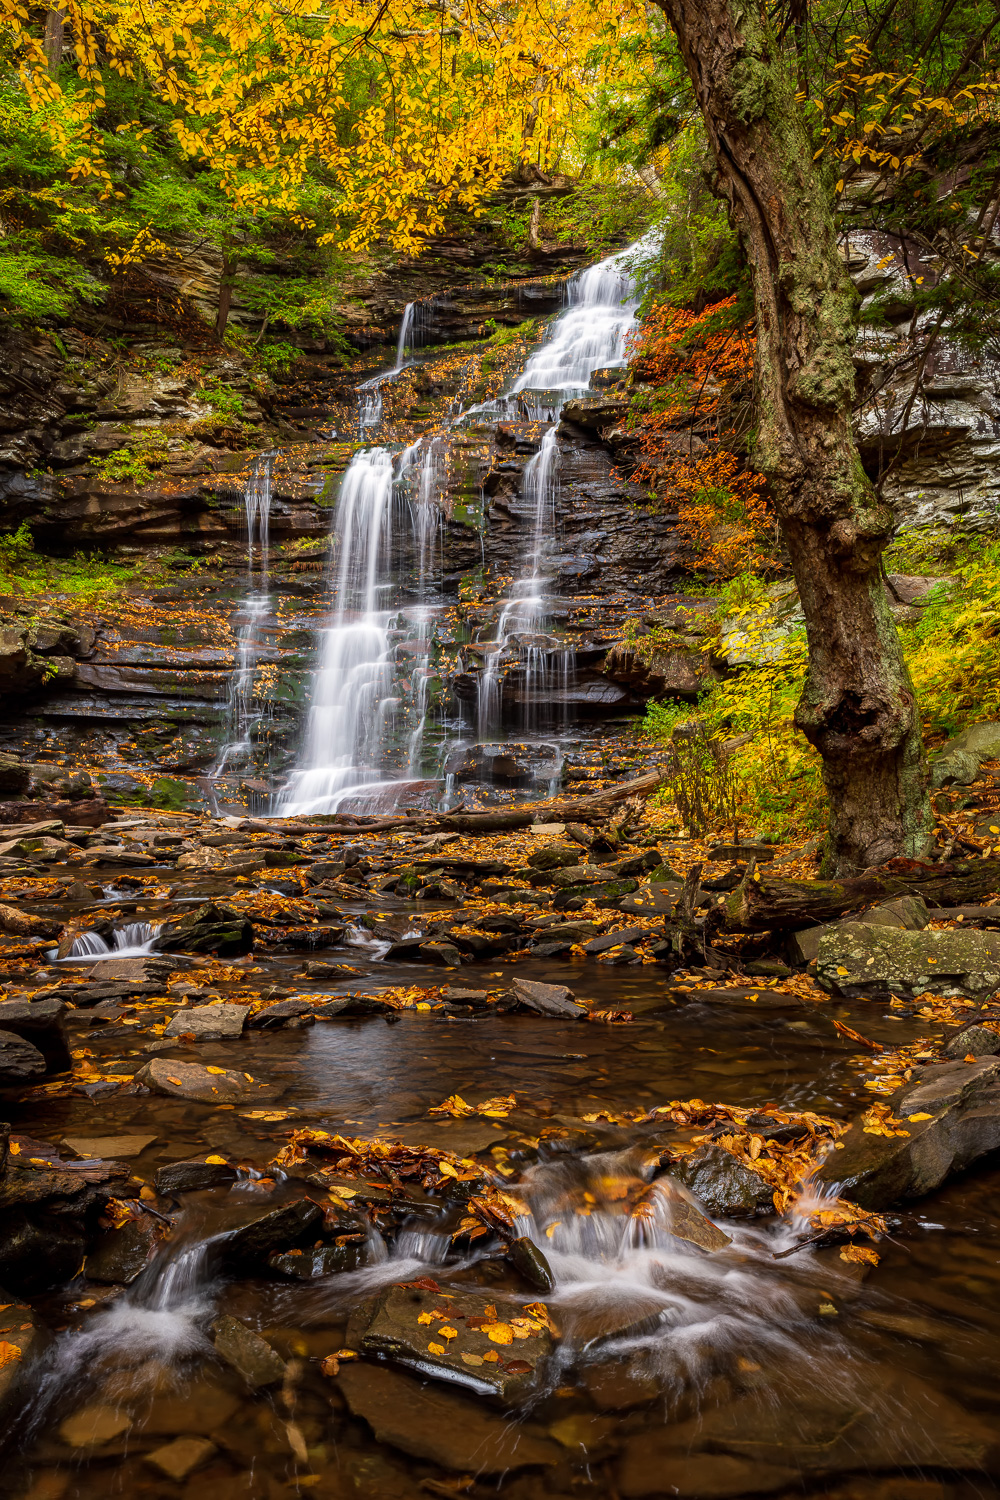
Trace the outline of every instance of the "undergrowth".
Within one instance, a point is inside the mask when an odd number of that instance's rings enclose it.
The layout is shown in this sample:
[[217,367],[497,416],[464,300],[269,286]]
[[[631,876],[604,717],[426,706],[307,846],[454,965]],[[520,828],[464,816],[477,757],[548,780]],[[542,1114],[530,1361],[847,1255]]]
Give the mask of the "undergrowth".
[[[707,761],[700,801],[709,807],[716,827],[731,821],[734,795],[747,831],[763,838],[792,838],[820,833],[827,819],[819,756],[794,726],[793,715],[805,678],[807,651],[803,629],[793,630],[777,652],[772,642],[764,649],[764,588],[745,576],[727,589],[714,618],[715,631],[735,615],[753,640],[755,620],[762,659],[709,685],[695,706],[670,702],[649,704],[646,731],[655,742],[675,746],[697,724],[706,744],[725,755],[725,775],[719,775]],[[925,741],[930,752],[970,723],[1000,719],[1000,538],[966,538],[961,546],[950,544],[952,566],[947,579],[926,594],[917,623],[900,625],[900,635],[918,701]],[[923,551],[929,573],[941,573],[941,558],[926,541]],[[678,807],[686,794],[673,795],[672,774],[668,768],[668,786],[660,801]],[[705,639],[703,649],[711,651],[718,645],[718,633]]]
[[46,556],[35,551],[32,535],[26,522],[15,531],[0,535],[0,590],[28,602],[50,596],[84,609],[100,608],[115,600],[141,571],[148,577],[149,568],[139,563],[113,561],[79,552],[68,558]]

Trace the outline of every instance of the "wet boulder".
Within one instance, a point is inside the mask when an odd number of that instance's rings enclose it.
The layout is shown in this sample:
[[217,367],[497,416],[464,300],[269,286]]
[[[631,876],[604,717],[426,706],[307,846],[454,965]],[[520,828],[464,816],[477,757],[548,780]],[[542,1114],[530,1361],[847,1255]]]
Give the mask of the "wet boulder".
[[714,1145],[704,1145],[670,1166],[671,1175],[692,1193],[709,1212],[726,1217],[746,1217],[773,1212],[773,1190],[761,1176],[722,1148]]
[[169,1023],[164,1034],[168,1037],[193,1035],[195,1041],[212,1041],[238,1037],[242,1034],[247,1014],[247,1006],[215,1002],[210,1004],[183,1009],[177,1012]]
[[962,1028],[949,1039],[943,1049],[945,1056],[951,1059],[964,1059],[970,1055],[976,1058],[995,1055],[1000,1052],[1000,1024],[988,1025],[977,1022]]
[[972,1062],[956,1061],[924,1067],[916,1078],[887,1101],[894,1121],[887,1132],[868,1111],[856,1118],[816,1174],[819,1183],[836,1187],[839,1194],[869,1209],[879,1210],[901,1200],[919,1197],[934,1190],[949,1176],[1000,1147],[1000,1057],[982,1056]]
[[[5,904],[0,904],[0,932],[16,936],[30,936],[55,939],[61,931],[61,923],[21,912],[15,908]],[[54,824],[49,826],[61,828],[62,824]]]
[[348,1326],[348,1343],[364,1352],[394,1362],[425,1376],[463,1386],[477,1393],[514,1401],[526,1395],[543,1376],[545,1364],[554,1346],[547,1313],[542,1304],[522,1304],[473,1292],[431,1292],[419,1286],[392,1286],[360,1306]]
[[322,1211],[319,1206],[308,1199],[299,1199],[271,1209],[260,1210],[242,1224],[225,1233],[220,1245],[220,1252],[226,1264],[238,1267],[265,1267],[272,1251],[295,1245],[316,1228],[322,1218]]
[[239,1374],[251,1389],[258,1389],[281,1381],[285,1373],[285,1363],[269,1343],[239,1320],[226,1314],[220,1314],[212,1324],[213,1342],[217,1354]]
[[569,1019],[578,1019],[586,1015],[586,1008],[576,1002],[572,991],[566,986],[548,984],[515,977],[511,985],[511,994],[517,1008],[532,1011],[540,1015]]
[[272,1101],[281,1091],[281,1086],[266,1083],[245,1072],[158,1058],[154,1058],[136,1073],[135,1082],[145,1086],[153,1093],[210,1104]]
[[220,1157],[206,1157],[173,1162],[160,1167],[156,1172],[154,1183],[157,1194],[167,1197],[182,1193],[230,1186],[238,1177],[237,1169]]
[[0,1030],[0,1086],[14,1085],[26,1082],[45,1073],[46,1068],[45,1059],[32,1043],[11,1032]]
[[1000,722],[984,722],[972,725],[948,742],[940,752],[930,760],[932,785],[936,788],[951,785],[971,785],[979,777],[982,760],[1000,756]]
[[272,1252],[268,1259],[268,1268],[291,1280],[306,1281],[354,1270],[366,1263],[365,1251],[366,1235],[360,1232],[355,1236],[340,1236],[335,1244],[315,1246],[308,1249]]
[[88,1253],[84,1269],[88,1279],[96,1282],[129,1285],[138,1278],[154,1256],[159,1237],[157,1221],[149,1217],[134,1218],[120,1227],[106,1232],[98,1238]]
[[253,945],[253,928],[249,919],[231,909],[208,901],[195,910],[163,926],[152,941],[153,950],[161,952],[211,953],[221,957],[237,957],[249,952]]
[[820,939],[817,962],[817,982],[829,992],[849,998],[873,995],[915,996],[929,990],[941,995],[979,997],[1000,989],[1000,934],[973,930],[906,931],[851,922],[839,924]]

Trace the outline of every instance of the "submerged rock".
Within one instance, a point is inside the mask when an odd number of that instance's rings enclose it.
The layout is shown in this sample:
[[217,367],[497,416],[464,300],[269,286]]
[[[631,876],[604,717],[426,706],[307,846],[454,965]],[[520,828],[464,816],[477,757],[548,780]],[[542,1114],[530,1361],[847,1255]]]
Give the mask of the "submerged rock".
[[237,1170],[222,1158],[196,1158],[167,1164],[158,1169],[154,1181],[156,1192],[162,1196],[171,1196],[182,1192],[198,1191],[231,1185],[238,1176]]
[[285,1373],[285,1363],[269,1343],[237,1319],[226,1314],[220,1314],[212,1324],[215,1350],[220,1357],[241,1375],[249,1387],[255,1389],[281,1381]]
[[146,1217],[133,1220],[100,1236],[88,1254],[85,1264],[85,1274],[89,1280],[128,1285],[137,1279],[152,1258],[159,1238],[155,1220]]
[[564,1456],[559,1445],[525,1424],[509,1422],[438,1384],[421,1384],[409,1376],[383,1366],[350,1363],[341,1368],[337,1380],[353,1414],[366,1420],[378,1442],[393,1446],[415,1458],[428,1460],[450,1470],[484,1475],[503,1473],[521,1468],[555,1464]]
[[348,1329],[348,1339],[364,1352],[386,1358],[432,1378],[457,1384],[483,1395],[494,1395],[510,1402],[528,1393],[537,1383],[554,1343],[546,1319],[533,1315],[532,1307],[475,1293],[431,1292],[416,1286],[390,1287],[358,1308]]
[[5,1424],[13,1418],[30,1391],[34,1369],[52,1341],[52,1336],[36,1313],[0,1287],[0,1303],[4,1304],[0,1314],[0,1348],[5,1349],[5,1356],[0,1361],[0,1422]]
[[295,1244],[317,1225],[323,1214],[319,1206],[307,1199],[300,1199],[272,1209],[262,1211],[226,1234],[221,1243],[221,1251],[225,1262],[240,1265],[265,1265],[272,1251]]

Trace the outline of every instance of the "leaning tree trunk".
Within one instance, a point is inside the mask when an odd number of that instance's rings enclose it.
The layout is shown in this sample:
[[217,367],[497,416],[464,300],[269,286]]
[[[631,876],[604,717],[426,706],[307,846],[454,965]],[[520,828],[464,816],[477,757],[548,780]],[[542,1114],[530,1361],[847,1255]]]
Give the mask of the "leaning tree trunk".
[[914,694],[881,580],[881,553],[892,531],[893,516],[864,473],[853,438],[851,417],[854,377],[851,353],[858,301],[838,248],[829,193],[817,168],[795,92],[794,71],[776,41],[759,0],[657,0],[677,34],[736,225],[752,263],[756,305],[758,425],[755,464],[768,477],[806,621],[810,666],[795,722],[820,753],[830,805],[827,869],[848,874],[898,856],[924,853],[930,821],[925,762]]

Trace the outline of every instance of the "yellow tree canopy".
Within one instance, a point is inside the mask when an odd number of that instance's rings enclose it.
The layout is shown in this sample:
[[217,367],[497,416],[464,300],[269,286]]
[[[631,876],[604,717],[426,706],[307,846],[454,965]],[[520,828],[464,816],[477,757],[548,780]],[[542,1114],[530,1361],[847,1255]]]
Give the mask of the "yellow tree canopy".
[[[449,203],[474,209],[518,161],[544,168],[574,159],[574,122],[583,118],[593,94],[625,82],[617,71],[635,66],[627,43],[647,27],[639,0],[620,0],[613,8],[596,0],[440,0],[432,5],[409,0],[66,0],[66,53],[76,66],[48,69],[42,24],[34,23],[23,0],[0,0],[21,80],[39,120],[75,178],[100,178],[109,198],[115,187],[101,148],[101,114],[111,72],[143,83],[169,108],[173,133],[185,153],[212,169],[227,197],[242,210],[284,212],[305,228],[320,204],[344,226],[347,247],[357,249],[380,238],[407,252],[440,228]],[[137,120],[125,128],[138,137],[151,127]]]

